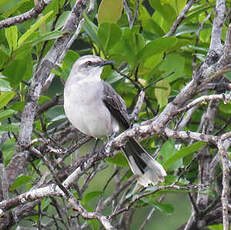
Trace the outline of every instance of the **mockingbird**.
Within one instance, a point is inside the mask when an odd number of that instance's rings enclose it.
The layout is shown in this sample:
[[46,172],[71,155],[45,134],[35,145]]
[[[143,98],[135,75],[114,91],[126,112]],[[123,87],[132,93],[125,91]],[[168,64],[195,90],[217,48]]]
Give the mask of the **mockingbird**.
[[[111,86],[100,78],[104,66],[106,65],[113,64],[113,62],[105,60],[97,56],[87,55],[78,59],[74,64],[65,85],[64,92],[64,107],[67,118],[69,119],[73,126],[85,134],[97,138],[108,136],[119,132],[120,128],[124,129],[128,129],[130,125],[129,117],[124,100],[116,92]],[[134,138],[130,137],[124,147],[122,148],[132,171],[137,177],[138,183],[146,187],[150,184],[156,184],[163,181],[166,174],[164,169]]]

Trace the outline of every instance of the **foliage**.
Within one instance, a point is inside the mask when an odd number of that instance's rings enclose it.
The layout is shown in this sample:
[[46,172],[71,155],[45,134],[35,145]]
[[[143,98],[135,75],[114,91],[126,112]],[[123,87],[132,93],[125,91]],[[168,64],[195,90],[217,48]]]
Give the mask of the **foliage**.
[[[33,131],[30,136],[31,143],[23,143],[22,130],[25,124],[22,123],[26,105],[35,101],[30,96],[30,87],[37,76],[35,74],[42,59],[48,55],[56,40],[64,38],[69,32],[61,30],[74,4],[73,0],[53,0],[38,17],[0,30],[0,124],[1,174],[0,199],[6,200],[41,186],[64,181],[80,164],[86,153],[91,152],[91,143],[84,144],[89,139],[75,130],[67,123],[62,104],[62,97],[64,82],[68,76],[72,65],[78,57],[90,53],[115,61],[114,67],[105,67],[102,78],[109,82],[124,99],[129,111],[133,110],[140,90],[145,90],[145,98],[137,123],[149,120],[162,113],[180,92],[191,80],[194,73],[206,59],[210,50],[211,36],[215,14],[214,9],[216,2],[212,0],[196,1],[186,13],[184,19],[178,23],[176,29],[171,36],[166,36],[188,1],[184,0],[155,0],[141,1],[103,0],[95,5],[94,10],[90,13],[85,12],[83,17],[85,21],[77,38],[66,54],[62,63],[52,69],[51,75],[55,76],[51,84],[40,93],[35,117],[33,121]],[[168,175],[164,183],[160,185],[160,190],[155,186],[143,191],[133,190],[135,183],[124,156],[120,153],[106,161],[100,161],[88,169],[74,182],[69,190],[88,212],[96,212],[96,207],[100,213],[111,216],[113,224],[120,229],[129,229],[137,223],[136,218],[132,218],[137,210],[144,210],[148,207],[150,213],[155,211],[170,215],[174,213],[174,205],[165,202],[165,198],[169,194],[182,192],[178,195],[189,193],[202,194],[207,197],[206,207],[213,203],[215,209],[222,189],[221,182],[222,167],[217,162],[211,184],[204,181],[206,177],[200,177],[204,158],[209,159],[208,166],[218,153],[217,147],[206,141],[193,139],[190,135],[186,139],[179,136],[166,137],[166,134],[150,132],[141,144],[151,153],[158,153],[157,159],[166,168]],[[17,216],[19,222],[7,223],[6,230],[12,226],[34,224],[40,229],[51,229],[58,225],[57,229],[70,229],[74,226],[100,230],[101,222],[94,219],[86,220],[71,209],[66,198],[46,197],[28,207],[31,214]],[[203,134],[219,135],[230,131],[230,103],[212,104],[203,100],[191,114],[189,110],[173,116],[164,125],[176,131],[194,131]],[[33,8],[35,0],[0,1],[0,19],[4,20],[13,16],[21,14]],[[25,164],[20,165],[23,169],[11,183],[6,183],[5,173],[8,178],[13,169],[8,166],[17,152],[30,154]],[[222,229],[222,218],[215,217],[212,221],[204,222],[210,229]],[[226,92],[212,88],[212,90],[196,93],[188,102],[202,95],[209,95]],[[134,229],[141,229],[141,225],[148,224],[147,216],[138,215],[139,223]],[[227,21],[223,24],[221,37],[224,42],[228,26],[228,14]],[[217,109],[215,117],[211,118],[206,112],[213,107]],[[180,129],[182,122],[187,116],[191,119]],[[230,75],[226,74],[222,81],[229,83]],[[201,214],[201,219],[211,214],[209,212]],[[130,207],[126,215],[124,211],[118,211]],[[36,148],[43,156],[36,153]],[[213,126],[207,129],[206,124]],[[198,201],[194,201],[200,209]],[[212,124],[205,119],[211,119]],[[183,189],[177,190],[175,186]],[[112,192],[116,197],[111,197]]]

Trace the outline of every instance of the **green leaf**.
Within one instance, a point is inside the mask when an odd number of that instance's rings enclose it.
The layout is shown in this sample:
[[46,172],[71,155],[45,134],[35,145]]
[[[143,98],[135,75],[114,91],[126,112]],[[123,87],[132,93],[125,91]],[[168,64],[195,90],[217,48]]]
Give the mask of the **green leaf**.
[[98,220],[94,219],[88,219],[87,221],[89,225],[90,225],[93,230],[99,230],[101,225],[100,224]]
[[82,200],[82,203],[85,204],[90,201],[96,197],[98,197],[104,193],[101,191],[92,191],[94,192],[90,192],[85,195]]
[[155,77],[158,77],[158,75],[154,73],[160,64],[163,60],[163,56],[165,55],[161,52],[146,59],[146,61],[142,64],[140,65],[139,70],[139,76],[142,77],[147,80],[150,81],[150,80],[153,81],[153,78],[151,76],[155,75]]
[[34,179],[33,177],[25,175],[21,175],[23,176],[19,176],[10,187],[10,191],[14,191],[14,190],[23,186],[26,185],[26,184]]
[[[72,66],[77,59],[78,59],[80,55],[74,51],[72,50],[68,50],[66,55],[63,61],[62,65],[62,69],[60,74],[55,73],[57,74],[55,75],[60,75],[62,78],[66,80],[68,77],[71,70]],[[56,71],[58,71],[57,69]]]
[[33,39],[27,42],[30,43],[34,46],[38,44],[39,43],[50,40],[53,40],[58,38],[66,32],[64,31],[59,31],[55,30],[57,31],[53,31],[37,36]]
[[102,50],[102,43],[101,45],[100,41],[97,36],[97,26],[92,22],[85,16],[85,20],[86,20],[83,26],[84,31],[85,31],[92,40],[97,46],[98,47]]
[[173,214],[174,210],[173,206],[170,204],[166,204],[155,201],[152,199],[150,199],[146,197],[145,197],[140,200],[145,201],[143,202],[147,203],[155,208],[161,212],[169,215],[172,214]]
[[144,6],[140,5],[139,10],[139,19],[142,23],[142,27],[144,36],[145,37],[151,40],[154,38],[156,39],[158,35],[160,37],[164,35],[165,34],[161,27],[159,25],[155,20],[153,20],[148,11]]
[[20,46],[36,31],[42,24],[46,22],[46,21],[53,13],[53,11],[48,12],[46,15],[45,15],[39,18],[36,23],[31,26],[29,30],[28,30],[19,38],[18,42],[18,46]]
[[150,204],[157,209],[163,213],[167,214],[169,215],[174,213],[174,207],[170,204],[164,204],[157,202],[151,202]]
[[105,22],[113,23],[117,23],[117,22],[120,18],[122,13],[123,7],[123,0],[102,0],[99,7],[98,14],[98,23],[101,24]]
[[120,42],[121,35],[122,33],[120,28],[118,25],[109,23],[102,23],[104,24],[100,24],[99,29],[98,27],[97,35],[99,39],[101,44],[103,44],[103,50],[107,53],[119,40]]
[[66,20],[70,13],[70,11],[64,11],[60,16],[58,19],[57,24],[56,22],[55,28],[56,30],[61,29],[64,25],[66,21]]
[[226,79],[231,80],[231,72],[227,72],[229,73],[225,73],[224,75]]
[[101,77],[102,75],[102,79],[106,79],[107,82],[112,85],[117,82],[121,80],[122,78],[123,80],[123,76],[121,76],[118,72],[114,71],[109,67],[107,68],[108,67],[104,68]]
[[195,19],[198,20],[198,18],[200,14],[205,12],[206,11],[215,7],[215,2],[213,1],[209,2],[207,2],[203,4],[200,4],[196,5],[193,7],[191,9],[188,13],[186,18],[184,20],[185,23],[192,22],[194,18]]
[[43,11],[43,14],[45,14],[51,11],[52,10],[54,11],[54,15],[59,14],[60,14],[60,12],[64,11],[59,9],[63,9],[63,6],[65,2],[65,0],[52,0],[46,7]]
[[171,91],[171,88],[168,82],[164,80],[160,80],[162,81],[158,81],[155,86],[156,87],[155,90],[155,95],[157,99],[158,105],[159,105],[161,109],[162,108],[168,103],[168,97]]
[[165,182],[164,180],[165,184],[173,184],[175,181],[176,183],[176,181],[179,177],[175,175],[169,174],[165,177]]
[[124,29],[122,33],[122,37],[119,43],[116,44],[114,48],[110,51],[110,54],[120,55],[120,61],[123,61],[121,60],[128,62],[132,67],[130,68],[133,68],[137,63],[137,57],[139,52],[143,49],[145,45],[145,41],[142,35],[137,32],[135,27],[133,30],[128,29]]
[[223,229],[223,224],[217,224],[213,225],[210,225],[208,226],[210,230],[223,230],[224,228]]
[[[0,68],[6,64],[4,63],[8,63],[7,62],[10,58],[10,53],[9,55],[5,47],[4,46],[0,46]],[[1,38],[1,34],[0,36]]]
[[33,60],[31,55],[28,55],[26,58],[27,61],[26,62],[25,72],[23,78],[23,80],[30,80],[31,76],[32,78],[33,72]]
[[13,124],[8,124],[0,125],[0,131],[3,132],[1,131],[14,132],[18,132],[19,128],[19,123],[11,123]]
[[159,69],[164,71],[166,75],[167,74],[171,74],[170,75],[169,77],[165,79],[168,83],[170,83],[174,81],[178,78],[185,74],[184,73],[183,70],[184,72],[185,59],[184,57],[176,53],[172,53],[168,55],[167,55],[165,59],[162,62],[159,68]]
[[15,102],[11,104],[10,104],[8,108],[11,109],[18,111],[22,111],[23,110],[25,105],[25,101],[17,101]]
[[62,68],[66,71],[68,71],[67,75],[68,73],[68,76],[70,71],[72,67],[72,66],[74,63],[80,56],[78,53],[72,50],[68,50],[66,55],[63,61]]
[[31,55],[32,50],[31,52],[32,47],[31,44],[25,44],[21,46],[16,49],[13,53],[14,60],[15,59],[23,59],[25,60],[28,55]]
[[162,146],[160,150],[159,155],[163,160],[164,161],[169,158],[169,155],[170,157],[173,153],[174,155],[175,149],[175,141],[171,139],[169,140],[167,140]]
[[177,161],[185,157],[186,156],[191,154],[197,151],[203,146],[207,143],[200,142],[196,142],[189,146],[181,148],[181,149],[177,151],[172,155],[164,162],[163,161],[163,165],[165,168],[169,168],[172,165]]
[[1,92],[0,95],[0,108],[4,107],[10,100],[14,97],[15,93],[14,91],[10,91],[8,92]]
[[[161,0],[149,0],[151,6],[161,15],[167,26],[167,30],[169,29],[176,18],[176,12],[172,6],[166,2],[164,2]],[[161,27],[163,28],[166,26]]]
[[11,91],[12,89],[9,83],[10,82],[5,80],[1,78],[0,79],[0,91]]
[[6,165],[7,165],[9,161],[10,161],[16,150],[16,143],[14,139],[13,141],[13,137],[12,139],[8,139],[4,142],[6,143],[1,144],[0,147],[4,157]]
[[188,0],[173,0],[175,1],[171,0],[160,0],[160,1],[162,5],[165,4],[171,5],[175,10],[177,14],[178,16],[184,7],[187,1]]
[[231,103],[229,100],[226,104],[222,103],[219,103],[219,107],[220,111],[221,111],[226,114],[231,114]]
[[[19,66],[16,67],[21,68],[22,68],[21,71],[23,74],[18,74],[16,71],[14,78],[15,76],[16,81],[11,82],[13,85],[19,82],[23,79],[25,80],[29,80],[31,77],[33,73],[33,61],[31,52],[32,46],[29,44],[24,44],[16,49],[13,53],[14,60],[13,63],[16,61]],[[9,65],[12,66],[12,64]],[[25,61],[26,59],[26,63]],[[10,71],[11,73],[11,70]]]
[[18,30],[17,26],[12,26],[10,27],[5,29],[5,34],[9,47],[11,52],[17,48],[18,34]]
[[21,60],[15,60],[11,61],[11,63],[5,68],[3,72],[4,76],[6,76],[12,87],[16,87],[20,82],[23,78],[26,71],[27,62],[23,59],[19,59]]
[[113,157],[107,158],[107,160],[110,164],[111,163],[115,164],[119,166],[128,166],[127,160],[126,159],[124,155],[125,154],[120,153],[118,154],[117,154],[112,158]]
[[41,204],[42,211],[43,209],[45,211],[48,207],[49,209],[49,207],[51,204],[51,200],[49,199],[42,199]]
[[39,97],[38,104],[40,104],[45,103],[51,101],[51,98],[48,96],[42,95]]
[[[153,40],[154,37],[156,39],[158,37],[162,37],[165,33],[161,27],[151,18],[150,19],[146,20],[144,24],[144,29],[146,34],[148,33],[152,33],[152,37],[150,37],[150,40]],[[154,36],[155,34],[155,37]]]
[[54,107],[48,110],[46,114],[47,118],[51,119],[49,120],[51,121],[57,119],[59,119],[61,115],[62,117],[63,115],[63,107],[59,106],[55,106],[57,107]]
[[0,111],[0,118],[1,120],[11,117],[14,113],[15,115],[16,111],[11,109],[7,109],[9,110]]
[[33,7],[30,0],[21,0],[20,2],[16,3],[13,4],[12,7],[4,11],[3,16],[7,18],[14,14],[17,10],[18,11],[20,12],[20,8],[24,6],[24,5],[28,5],[29,7],[27,8],[31,8]]
[[[0,3],[0,8],[1,8],[9,3],[9,0],[1,0]],[[14,0],[10,0],[12,1]]]
[[[187,0],[175,0],[175,8],[178,16],[180,14],[187,2]],[[172,2],[174,2],[173,0]]]
[[151,42],[146,45],[145,46],[138,54],[138,58],[141,63],[145,61],[145,60],[151,56],[168,50],[173,47],[177,44],[177,39],[174,37],[168,37],[164,38],[159,38]]
[[[175,33],[175,36],[179,36],[185,34],[192,33],[196,33],[198,30],[198,24],[195,24],[192,23],[188,24],[181,24],[177,29]],[[210,29],[211,27],[211,25],[209,24],[204,24],[202,29],[201,31]]]

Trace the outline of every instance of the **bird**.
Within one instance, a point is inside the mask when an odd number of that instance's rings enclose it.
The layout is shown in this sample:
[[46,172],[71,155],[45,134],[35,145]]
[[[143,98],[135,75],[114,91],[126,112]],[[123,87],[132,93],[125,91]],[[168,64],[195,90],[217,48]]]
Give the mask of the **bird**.
[[[105,65],[111,65],[115,63],[113,61],[107,60],[95,55],[85,55],[77,59],[77,60],[73,65],[64,87],[64,110],[67,118],[73,126],[86,135],[96,138],[109,137],[115,134],[119,133],[119,131],[129,129],[131,124],[127,108],[123,99],[114,89],[110,84],[101,79],[102,70]],[[150,185],[155,185],[164,181],[165,176],[167,175],[165,170],[162,165],[153,158],[138,142],[134,137],[129,137],[122,149],[132,171],[136,176],[137,181],[139,185],[146,187]]]

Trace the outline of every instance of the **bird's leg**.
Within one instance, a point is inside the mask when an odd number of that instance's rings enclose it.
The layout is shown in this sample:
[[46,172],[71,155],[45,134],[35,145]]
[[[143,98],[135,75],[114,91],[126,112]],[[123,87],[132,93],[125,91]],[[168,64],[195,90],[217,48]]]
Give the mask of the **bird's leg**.
[[118,132],[114,132],[109,136],[107,138],[108,140],[107,141],[104,145],[103,147],[105,147],[105,145],[109,142],[110,142],[116,137],[117,133]]
[[91,156],[95,154],[96,153],[96,149],[99,142],[99,139],[97,138],[96,137],[94,145],[90,154]]
[[116,137],[117,133],[118,132],[114,132],[109,136],[108,141],[112,140]]
[[107,137],[107,141],[105,141],[103,145],[101,147],[99,151],[99,152],[104,151],[104,149],[108,142],[112,141],[116,136],[116,134],[118,133],[114,132],[109,136]]

